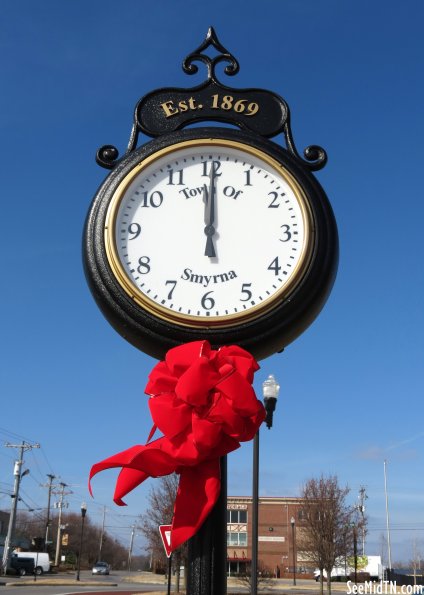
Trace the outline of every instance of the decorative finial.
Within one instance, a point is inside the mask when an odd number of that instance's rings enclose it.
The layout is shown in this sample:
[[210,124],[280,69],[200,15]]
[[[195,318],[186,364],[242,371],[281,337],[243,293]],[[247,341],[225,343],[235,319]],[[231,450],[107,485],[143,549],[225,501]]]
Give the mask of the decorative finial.
[[[191,75],[198,72],[198,66],[192,63],[199,60],[206,65],[208,70],[208,79],[216,81],[215,68],[217,64],[225,61],[229,63],[223,71],[229,76],[234,76],[239,70],[239,64],[237,60],[220,42],[213,27],[210,26],[205,39],[202,44],[185,58],[182,65],[184,72]],[[213,47],[218,53],[218,55],[211,57],[204,53],[202,53],[210,47]]]

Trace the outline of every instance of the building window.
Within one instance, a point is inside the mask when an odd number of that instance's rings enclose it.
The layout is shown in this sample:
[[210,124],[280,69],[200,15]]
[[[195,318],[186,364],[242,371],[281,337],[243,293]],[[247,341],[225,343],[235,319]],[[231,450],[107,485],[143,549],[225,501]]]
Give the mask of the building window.
[[247,523],[247,510],[228,510],[227,508],[227,523],[238,524],[243,524]]
[[247,546],[247,533],[245,532],[227,532],[227,546]]
[[240,561],[230,560],[232,561],[228,561],[228,575],[229,577],[234,576],[236,576],[240,574],[246,574],[247,568],[246,569],[247,563],[246,561]]

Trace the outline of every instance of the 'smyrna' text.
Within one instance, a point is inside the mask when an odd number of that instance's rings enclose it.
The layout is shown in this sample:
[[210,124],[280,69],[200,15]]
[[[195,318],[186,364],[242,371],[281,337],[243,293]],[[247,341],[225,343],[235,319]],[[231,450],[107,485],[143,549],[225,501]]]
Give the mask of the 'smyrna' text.
[[223,273],[215,275],[205,275],[197,274],[193,273],[190,268],[185,268],[182,275],[181,274],[181,279],[189,281],[193,283],[198,283],[204,287],[208,287],[209,285],[226,282],[237,277],[237,274],[232,270],[227,273]]

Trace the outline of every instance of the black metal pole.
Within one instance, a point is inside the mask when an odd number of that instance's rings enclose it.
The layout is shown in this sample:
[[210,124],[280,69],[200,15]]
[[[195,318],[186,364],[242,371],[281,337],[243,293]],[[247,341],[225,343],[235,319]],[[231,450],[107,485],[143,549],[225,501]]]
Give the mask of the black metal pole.
[[296,550],[295,529],[295,522],[291,522],[292,528],[292,537],[293,557],[293,584],[295,587],[296,583]]
[[78,557],[77,570],[76,580],[80,582],[80,571],[82,552],[83,541],[84,523],[86,511],[86,509],[82,508],[81,509],[82,520],[81,524],[80,545]]
[[253,446],[253,472],[252,495],[252,545],[251,552],[252,550],[251,571],[251,595],[257,595],[258,560],[258,520],[259,498],[259,429],[254,437]]
[[172,563],[172,553],[171,553],[168,559],[168,578],[167,595],[170,595],[171,591],[171,581]]
[[34,581],[35,583],[37,579],[37,575],[38,561],[39,553],[37,549],[35,564],[34,571]]
[[188,541],[187,591],[187,595],[226,595],[227,591],[226,584],[226,560],[227,556],[226,537],[227,484],[227,462],[226,457],[221,457],[221,490],[219,498],[213,510],[197,534]]

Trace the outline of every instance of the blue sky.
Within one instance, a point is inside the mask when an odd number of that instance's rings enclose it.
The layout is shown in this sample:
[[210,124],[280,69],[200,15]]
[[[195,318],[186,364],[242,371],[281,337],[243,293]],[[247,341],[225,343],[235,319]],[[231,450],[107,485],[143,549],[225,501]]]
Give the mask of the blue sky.
[[[111,503],[115,473],[106,472],[94,479],[94,500],[87,497],[86,480],[91,464],[146,439],[151,423],[143,390],[154,360],[136,350],[115,333],[99,312],[86,285],[81,263],[81,233],[91,199],[107,172],[94,163],[95,150],[105,143],[124,149],[128,141],[134,105],[142,95],[163,85],[192,86],[204,80],[205,72],[189,78],[181,70],[181,60],[201,43],[212,24],[223,44],[239,59],[241,70],[229,85],[268,88],[283,96],[291,107],[293,135],[299,150],[312,143],[323,145],[330,157],[326,168],[316,174],[332,202],[340,233],[340,263],[337,281],[326,307],[314,324],[283,353],[263,361],[255,383],[259,397],[263,380],[272,372],[282,386],[272,431],[262,430],[260,492],[264,495],[297,495],[304,480],[320,474],[337,474],[341,483],[350,485],[353,503],[361,486],[366,486],[369,519],[368,554],[379,554],[385,526],[383,462],[387,458],[393,559],[411,558],[414,538],[424,555],[423,464],[424,451],[423,406],[423,308],[422,223],[423,53],[422,30],[424,4],[419,0],[400,3],[389,0],[273,0],[202,3],[189,0],[183,3],[95,0],[3,1],[0,28],[0,125],[2,176],[1,290],[1,355],[0,508],[9,508],[14,452],[2,443],[32,440],[42,445],[24,458],[32,473],[22,480],[22,497],[33,507],[46,507],[46,474],[52,472],[71,486],[70,508],[75,510],[87,499],[89,515],[100,522],[104,504],[108,509],[106,525],[125,542],[129,542],[131,524],[144,509],[149,482],[127,497],[128,507],[122,510]],[[229,493],[235,496],[251,493],[251,444],[229,456]],[[138,536],[135,553],[143,546]]]

